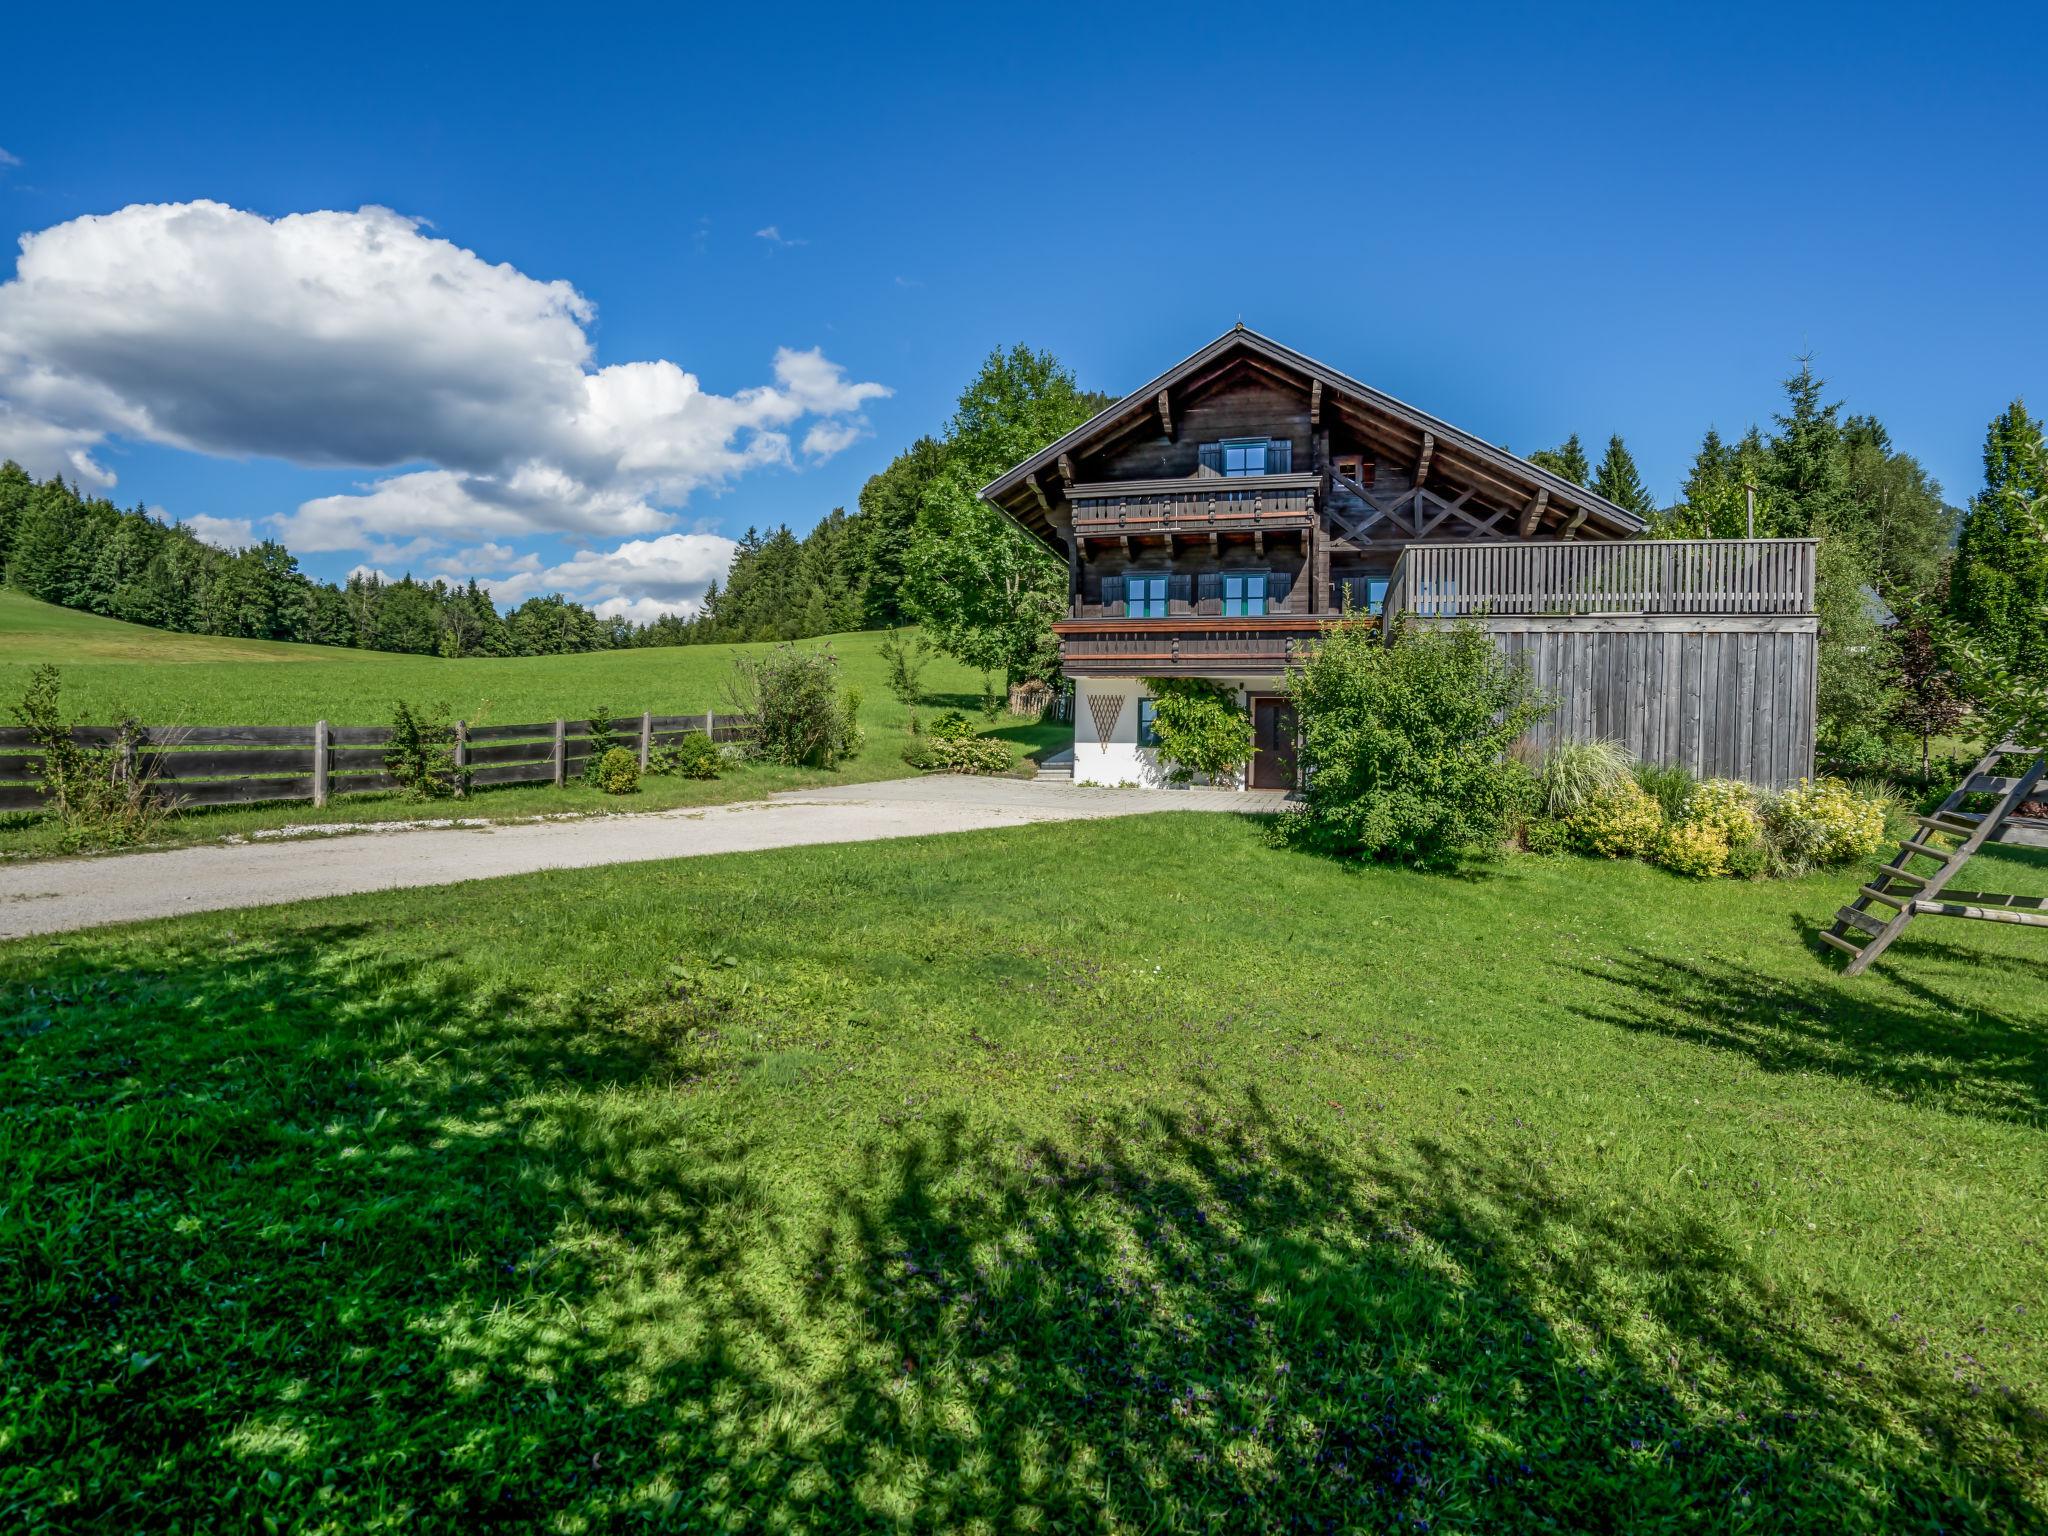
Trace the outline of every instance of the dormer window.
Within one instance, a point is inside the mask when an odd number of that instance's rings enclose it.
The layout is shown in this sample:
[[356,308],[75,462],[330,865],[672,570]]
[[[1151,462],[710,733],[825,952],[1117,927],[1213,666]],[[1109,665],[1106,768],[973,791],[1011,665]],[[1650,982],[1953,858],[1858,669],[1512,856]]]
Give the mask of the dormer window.
[[1235,438],[1199,445],[1199,460],[1203,469],[1228,477],[1248,477],[1291,472],[1293,442],[1289,439]]

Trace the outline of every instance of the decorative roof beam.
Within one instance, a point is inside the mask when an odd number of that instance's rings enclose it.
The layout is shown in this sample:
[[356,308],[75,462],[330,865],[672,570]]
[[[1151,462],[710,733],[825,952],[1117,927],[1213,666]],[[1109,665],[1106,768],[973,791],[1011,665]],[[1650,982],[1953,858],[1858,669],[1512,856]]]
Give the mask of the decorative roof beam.
[[1536,532],[1548,503],[1549,495],[1548,487],[1539,489],[1528,503],[1523,512],[1518,529],[1519,536],[1524,539],[1532,538]]
[[1575,540],[1577,532],[1587,519],[1589,510],[1581,505],[1574,510],[1573,514],[1560,533],[1560,539],[1567,541]]
[[1058,468],[1063,484],[1070,487],[1074,484],[1076,478],[1070,455],[1064,452],[1059,455],[1058,462]]
[[1035,474],[1028,477],[1028,482],[1040,509],[1047,512],[1051,510],[1050,503],[1044,488]]
[[1170,407],[1169,392],[1163,389],[1157,393],[1156,404],[1163,432],[1169,441],[1174,441],[1174,433]]
[[1424,431],[1422,441],[1422,445],[1414,477],[1414,485],[1419,488],[1426,482],[1435,448],[1435,439],[1433,433]]
[[1312,427],[1319,426],[1320,422],[1323,384],[1319,378],[1312,380],[1310,402],[1310,422]]

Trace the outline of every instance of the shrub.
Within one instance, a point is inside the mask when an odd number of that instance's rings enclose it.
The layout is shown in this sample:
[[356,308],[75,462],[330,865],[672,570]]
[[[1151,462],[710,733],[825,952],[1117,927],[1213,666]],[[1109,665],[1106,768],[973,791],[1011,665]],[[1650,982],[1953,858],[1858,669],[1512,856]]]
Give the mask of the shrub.
[[1682,766],[1655,765],[1638,761],[1633,768],[1634,776],[1643,789],[1656,800],[1665,819],[1674,822],[1683,819],[1685,806],[1697,781],[1694,775]]
[[1613,789],[1630,774],[1632,760],[1627,748],[1617,741],[1605,739],[1563,741],[1552,748],[1538,775],[1539,808],[1550,818],[1567,819],[1581,811],[1595,796]]
[[455,763],[455,735],[446,705],[421,710],[401,701],[395,703],[391,735],[384,754],[385,768],[409,797],[421,800],[446,798],[466,792],[470,774]]
[[1700,879],[1716,878],[1727,872],[1730,848],[1725,836],[1715,826],[1699,823],[1680,823],[1665,826],[1657,838],[1654,851],[1656,862],[1677,873]]
[[1343,856],[1393,857],[1421,864],[1440,863],[1466,850],[1495,848],[1521,811],[1519,781],[1509,763],[1508,750],[1546,712],[1524,667],[1503,656],[1478,626],[1397,629],[1393,644],[1383,644],[1375,621],[1347,618],[1334,626],[1287,683],[1300,720],[1307,803],[1282,822],[1282,834],[1300,845]]
[[736,656],[726,685],[729,701],[752,725],[748,749],[755,756],[784,765],[829,768],[858,752],[864,739],[858,721],[859,693],[853,689],[840,690],[838,657],[828,648],[805,651],[785,642],[762,654]]
[[708,780],[718,778],[723,758],[717,746],[702,730],[685,733],[676,743],[655,747],[650,751],[649,773],[656,775],[673,775],[693,779]]
[[62,829],[60,844],[69,851],[131,846],[148,841],[175,812],[175,806],[157,791],[162,755],[146,751],[144,731],[134,720],[122,721],[112,747],[86,747],[72,740],[73,725],[60,714],[60,678],[55,666],[37,666],[12,714],[28,734],[37,763],[37,784]]
[[1523,847],[1532,854],[1557,855],[1572,851],[1572,837],[1569,825],[1563,821],[1545,816],[1535,816],[1524,822],[1522,829]]
[[1746,841],[1731,843],[1728,851],[1726,872],[1730,877],[1747,880],[1762,879],[1771,872],[1771,855],[1768,847],[1760,837]]
[[592,710],[588,721],[583,776],[587,784],[600,787],[601,766],[607,756],[618,744],[616,721],[606,706],[600,705]]
[[929,735],[942,740],[961,740],[971,738],[977,734],[975,724],[963,713],[955,708],[942,713],[931,725]]
[[608,795],[624,795],[638,792],[640,772],[636,753],[625,748],[613,746],[607,749],[603,755],[586,768],[586,780]]
[[1799,786],[1775,796],[1765,808],[1765,825],[1768,837],[1788,863],[1836,863],[1873,854],[1882,843],[1886,832],[1885,806],[1879,801],[1859,798],[1839,779],[1824,779],[1816,783],[1803,780]]
[[988,775],[1007,773],[1015,765],[1012,748],[1000,740],[971,733],[964,736],[941,737],[932,732],[921,738],[915,738],[905,747],[904,762],[920,771]]
[[1574,844],[1582,851],[1611,858],[1650,854],[1665,823],[1659,803],[1631,776],[1624,776],[1617,784],[1593,797],[1579,812],[1569,819]]
[[1698,782],[1685,800],[1678,820],[1716,830],[1731,848],[1759,843],[1762,830],[1755,791],[1746,783],[1735,779],[1719,778]]
[[1233,780],[1253,756],[1253,726],[1249,714],[1236,703],[1232,690],[1207,680],[1190,678],[1148,678],[1143,680],[1154,701],[1154,723],[1160,759],[1173,783],[1186,784],[1199,777],[1214,783]]

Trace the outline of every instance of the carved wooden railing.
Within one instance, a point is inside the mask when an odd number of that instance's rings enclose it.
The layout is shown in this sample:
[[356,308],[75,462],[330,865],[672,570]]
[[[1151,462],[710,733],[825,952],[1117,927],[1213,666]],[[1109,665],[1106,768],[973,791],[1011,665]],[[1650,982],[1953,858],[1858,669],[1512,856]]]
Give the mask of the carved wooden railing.
[[1071,675],[1134,673],[1283,672],[1317,640],[1332,617],[1327,615],[1284,615],[1237,619],[1221,619],[1190,616],[1167,619],[1094,619],[1059,621],[1053,627],[1060,638],[1063,668]]
[[1194,532],[1310,527],[1317,507],[1318,475],[1289,475],[1120,482],[1074,485],[1068,492],[1075,532],[1081,535],[1113,535],[1140,530]]
[[1806,539],[1654,540],[1607,542],[1538,541],[1408,546],[1395,565],[1386,606],[1387,623],[1402,613],[1432,618],[1520,615],[1810,615],[1814,612],[1815,540]]

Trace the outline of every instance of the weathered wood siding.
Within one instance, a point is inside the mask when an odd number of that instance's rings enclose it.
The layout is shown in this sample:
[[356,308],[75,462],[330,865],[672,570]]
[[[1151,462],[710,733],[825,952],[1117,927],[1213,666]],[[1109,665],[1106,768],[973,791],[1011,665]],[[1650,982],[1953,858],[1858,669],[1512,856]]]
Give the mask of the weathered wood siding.
[[1235,387],[1197,399],[1176,420],[1173,440],[1168,441],[1163,431],[1144,435],[1082,460],[1080,479],[1105,481],[1187,477],[1197,472],[1199,443],[1239,437],[1290,438],[1297,472],[1311,469],[1312,445],[1307,401],[1301,396],[1267,383],[1242,380]]
[[1704,621],[1649,616],[1609,619],[1574,617],[1497,617],[1480,620],[1506,653],[1526,661],[1537,683],[1559,700],[1555,713],[1532,734],[1539,749],[1559,739],[1615,738],[1646,763],[1683,766],[1701,777],[1732,777],[1765,787],[1782,787],[1814,773],[1817,625],[1809,617],[1715,617]]

